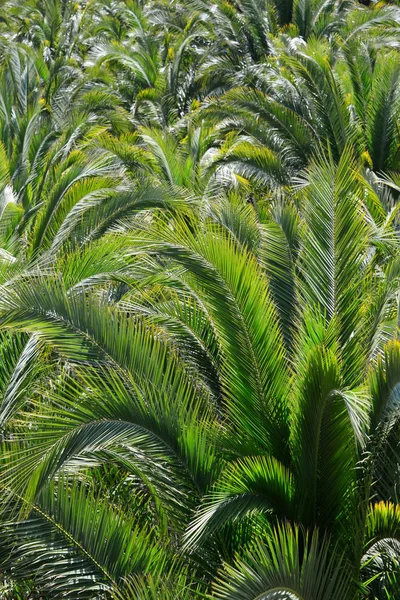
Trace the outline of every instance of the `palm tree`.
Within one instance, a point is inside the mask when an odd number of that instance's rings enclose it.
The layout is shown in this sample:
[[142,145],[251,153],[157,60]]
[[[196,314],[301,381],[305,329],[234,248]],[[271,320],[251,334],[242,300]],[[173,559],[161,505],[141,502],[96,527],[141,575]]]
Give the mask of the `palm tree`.
[[[346,153],[338,167],[321,162],[312,167],[297,200],[300,236],[293,272],[293,292],[273,300],[269,295],[266,275],[279,278],[278,260],[287,256],[284,245],[265,245],[264,237],[279,236],[278,221],[259,223],[259,257],[231,235],[231,230],[206,218],[203,230],[178,218],[172,229],[170,220],[156,218],[144,231],[132,225],[114,241],[119,257],[125,248],[126,267],[107,278],[136,278],[113,309],[98,297],[96,277],[67,290],[55,275],[23,275],[3,287],[2,326],[34,335],[44,352],[52,352],[57,367],[51,391],[40,390],[32,408],[21,412],[20,400],[7,402],[7,421],[12,413],[21,415],[11,430],[20,443],[8,442],[4,482],[13,493],[46,514],[45,494],[55,495],[50,481],[59,480],[57,496],[77,507],[81,501],[94,503],[90,491],[101,468],[107,483],[109,464],[119,464],[118,478],[142,489],[147,523],[153,512],[159,536],[165,537],[173,526],[178,546],[187,527],[185,547],[195,571],[212,574],[222,558],[230,562],[239,550],[238,579],[244,560],[254,561],[251,539],[265,545],[265,535],[277,536],[272,550],[259,545],[256,558],[272,565],[270,552],[278,552],[282,544],[310,546],[310,564],[318,558],[312,549],[322,543],[327,555],[319,566],[327,578],[320,596],[328,593],[332,561],[341,564],[330,549],[337,543],[349,576],[334,588],[369,579],[371,570],[380,568],[373,551],[394,535],[397,526],[393,490],[388,495],[374,482],[377,465],[392,459],[393,404],[390,400],[399,358],[398,344],[383,348],[397,322],[397,304],[386,276],[377,286],[383,291],[373,311],[362,302],[377,285],[378,266],[370,250],[371,228],[361,212],[368,184],[356,176],[356,165]],[[294,526],[280,528],[276,520],[321,530],[322,542]],[[286,588],[285,568],[270,576]],[[84,582],[76,578],[69,593],[84,589]],[[37,545],[42,556],[46,530],[40,525],[41,542]],[[292,593],[300,593],[305,584],[301,575]],[[44,557],[41,575],[45,580],[50,559]],[[74,526],[62,519],[59,528],[69,532]],[[68,256],[68,266],[83,259],[81,252],[78,257]],[[322,232],[334,233],[333,249]],[[30,536],[30,515],[21,534]],[[389,472],[385,479],[385,492],[392,487]],[[84,551],[93,553],[85,537]],[[72,541],[82,550],[79,536]],[[232,575],[227,589],[232,594]],[[380,502],[368,504],[373,496]]]
[[4,598],[178,599],[387,600],[400,594],[399,418],[398,389],[400,381],[398,196],[400,192],[399,159],[399,8],[375,3],[244,0],[119,1],[13,0],[0,9],[0,384],[1,479],[0,524],[0,567]]

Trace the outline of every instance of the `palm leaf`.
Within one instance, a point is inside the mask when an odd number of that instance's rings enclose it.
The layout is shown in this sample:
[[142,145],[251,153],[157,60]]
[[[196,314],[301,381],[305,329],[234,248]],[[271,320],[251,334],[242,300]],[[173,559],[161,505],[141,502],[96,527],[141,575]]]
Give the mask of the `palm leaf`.
[[[287,600],[301,599],[308,600],[337,600],[351,597],[345,566],[339,555],[330,549],[328,541],[320,537],[317,531],[309,534],[289,525],[285,525],[277,528],[265,544],[259,541],[255,543],[253,548],[247,552],[245,558],[239,561],[233,566],[226,565],[220,576],[220,582],[215,585],[215,597],[220,599],[243,600],[272,600],[276,598]],[[305,550],[300,555],[300,546]]]

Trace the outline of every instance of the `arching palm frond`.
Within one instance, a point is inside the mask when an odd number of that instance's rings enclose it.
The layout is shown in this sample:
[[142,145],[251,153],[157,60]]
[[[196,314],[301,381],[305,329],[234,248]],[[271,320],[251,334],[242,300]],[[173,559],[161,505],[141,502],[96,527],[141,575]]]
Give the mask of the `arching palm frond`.
[[[347,598],[350,590],[346,581],[346,571],[340,557],[330,553],[328,541],[320,538],[317,531],[312,534],[307,534],[297,528],[286,525],[276,529],[267,543],[257,542],[247,555],[234,566],[227,566],[221,575],[221,583],[216,585],[216,597],[222,599],[229,598],[236,600],[254,599],[271,600],[278,598],[283,600],[312,599],[316,598],[325,599]],[[298,551],[301,545],[304,549],[302,557]]]
[[29,514],[24,520],[16,521],[11,512],[8,521],[3,521],[0,528],[1,549],[0,560],[3,568],[9,569],[16,578],[29,580],[33,578],[43,592],[56,598],[81,596],[87,598],[100,597],[127,573],[157,573],[162,567],[162,552],[149,528],[140,529],[134,522],[129,522],[117,511],[99,502],[99,498],[77,482],[70,485],[61,478],[57,484],[52,484],[42,492],[35,504],[23,507]]

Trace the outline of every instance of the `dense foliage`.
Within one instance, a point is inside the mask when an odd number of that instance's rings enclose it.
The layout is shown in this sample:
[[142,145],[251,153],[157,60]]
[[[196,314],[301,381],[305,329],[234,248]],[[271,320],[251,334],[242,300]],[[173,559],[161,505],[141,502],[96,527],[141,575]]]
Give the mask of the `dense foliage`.
[[386,600],[400,598],[400,219],[400,7],[386,2],[339,0],[3,0],[0,7],[0,515],[0,597],[5,599],[240,600]]

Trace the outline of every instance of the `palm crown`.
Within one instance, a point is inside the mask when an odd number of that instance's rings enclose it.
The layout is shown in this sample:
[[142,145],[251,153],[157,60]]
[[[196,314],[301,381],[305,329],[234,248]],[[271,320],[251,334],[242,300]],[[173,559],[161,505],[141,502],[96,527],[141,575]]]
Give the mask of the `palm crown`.
[[0,565],[4,598],[56,598],[288,600],[386,600],[400,595],[399,415],[400,345],[398,338],[400,273],[397,201],[400,190],[399,67],[400,14],[397,5],[379,3],[251,0],[124,1],[14,0],[0,8],[0,408],[1,440]]

